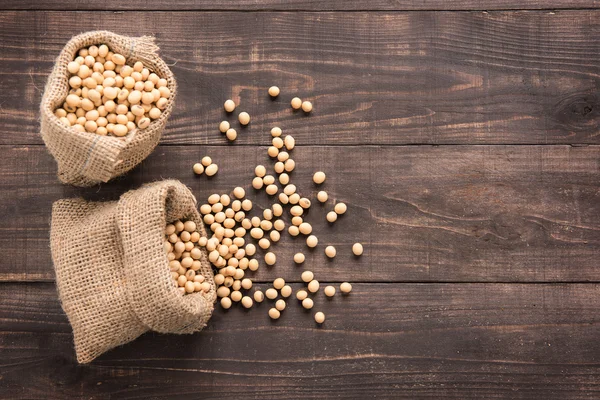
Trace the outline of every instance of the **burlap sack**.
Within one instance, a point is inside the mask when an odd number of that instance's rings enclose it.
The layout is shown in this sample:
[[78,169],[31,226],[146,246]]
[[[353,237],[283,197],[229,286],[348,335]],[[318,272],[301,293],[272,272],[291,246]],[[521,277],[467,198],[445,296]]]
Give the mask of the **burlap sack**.
[[[125,37],[106,31],[92,31],[73,37],[62,50],[47,81],[41,103],[41,135],[49,150],[58,163],[58,176],[61,182],[78,186],[90,186],[107,181],[132,169],[148,156],[158,143],[172,109],[174,99],[177,91],[175,79],[169,68],[157,54],[158,49],[152,37]],[[158,119],[153,121],[148,128],[141,130],[136,129],[130,132],[124,137],[102,136],[94,133],[79,132],[61,123],[54,113],[55,109],[64,103],[69,90],[67,64],[74,59],[79,49],[93,44],[105,44],[113,51],[123,54],[129,63],[140,61],[158,76],[167,80],[171,95],[167,106]]]
[[118,202],[89,202],[82,199],[66,199],[55,202],[53,206],[50,241],[58,291],[62,306],[73,328],[76,353],[79,363],[88,363],[108,350],[131,341],[148,330],[166,333],[184,334],[199,331],[205,326],[212,313],[216,294],[212,270],[205,251],[202,255],[200,271],[211,285],[211,290],[205,294],[201,292],[183,295],[177,291],[170,273],[167,257],[163,248],[165,227],[168,222],[184,218],[195,221],[202,236],[206,235],[194,196],[183,184],[173,179],[146,185],[123,194]]

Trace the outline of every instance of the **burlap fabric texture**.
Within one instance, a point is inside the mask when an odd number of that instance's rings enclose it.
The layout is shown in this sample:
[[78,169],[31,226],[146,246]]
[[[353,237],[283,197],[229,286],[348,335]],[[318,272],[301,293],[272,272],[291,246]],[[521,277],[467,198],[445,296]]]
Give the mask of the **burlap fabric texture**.
[[[58,176],[61,182],[78,186],[90,186],[107,181],[132,169],[148,156],[157,145],[170,115],[177,90],[174,76],[166,64],[157,54],[158,49],[152,37],[125,37],[106,31],[93,31],[74,36],[65,46],[58,57],[46,84],[41,103],[41,135],[49,151],[58,163]],[[166,80],[171,93],[167,106],[159,118],[151,122],[148,128],[140,130],[136,128],[124,137],[104,136],[87,132],[79,132],[61,123],[54,113],[55,109],[63,104],[69,91],[68,81],[70,76],[67,66],[81,48],[105,43],[112,51],[126,56],[128,65],[140,60],[150,70]]]
[[200,271],[211,285],[209,293],[199,292],[183,295],[177,289],[169,270],[169,262],[163,248],[165,225],[178,219],[196,221],[201,236],[207,236],[198,210],[196,200],[187,187],[175,180],[167,180],[149,184],[123,194],[117,202],[88,202],[81,198],[59,200],[53,204],[50,239],[51,249],[60,301],[73,329],[77,358],[80,363],[87,363],[112,348],[130,342],[148,330],[164,333],[187,334],[202,330],[212,314],[216,293],[212,270],[205,251],[202,254]]

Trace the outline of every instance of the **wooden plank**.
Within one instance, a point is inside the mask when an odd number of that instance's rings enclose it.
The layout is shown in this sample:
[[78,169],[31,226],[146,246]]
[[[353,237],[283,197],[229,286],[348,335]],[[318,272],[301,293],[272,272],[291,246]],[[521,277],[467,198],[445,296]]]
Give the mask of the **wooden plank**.
[[270,321],[267,315],[268,302],[248,311],[235,307],[225,313],[218,306],[206,330],[194,335],[175,336],[149,333],[131,343],[107,353],[86,367],[75,364],[70,328],[57,300],[54,286],[50,284],[0,284],[0,387],[5,398],[142,398],[191,397],[230,399],[237,398],[333,398],[356,399],[372,398],[503,399],[577,399],[598,398],[600,389],[600,346],[597,339],[600,332],[600,286],[594,284],[356,284],[350,296],[326,301],[322,292],[317,295],[315,310],[323,310],[328,317],[322,328],[316,328],[311,315],[291,300],[279,321]]
[[[289,280],[299,281],[299,269],[291,262],[294,252],[303,251],[307,256],[306,265],[325,281],[458,281],[513,282],[600,281],[598,262],[600,254],[600,146],[577,147],[565,146],[333,146],[325,147],[299,146],[291,153],[298,166],[291,176],[300,192],[315,201],[307,217],[320,241],[319,247],[311,252],[300,238],[291,238],[286,234],[274,248],[278,257],[277,274]],[[58,184],[54,162],[43,147],[0,146],[0,218],[3,222],[0,232],[0,253],[4,255],[0,268],[0,280],[53,280],[53,273],[48,246],[48,229],[52,202],[61,198],[83,196],[90,199],[115,199],[125,191],[161,178],[176,178],[190,186],[200,202],[213,192],[226,193],[241,184],[259,209],[274,202],[264,192],[256,193],[250,186],[255,164],[271,165],[264,148],[234,145],[226,146],[160,146],[138,169],[112,183],[84,190]],[[191,166],[207,153],[220,166],[219,173],[211,180],[193,175]],[[332,209],[334,200],[348,203],[348,213],[331,226],[325,220],[325,214]],[[366,255],[356,260],[349,251],[354,242],[364,242]],[[328,177],[322,188],[317,188],[311,178],[315,170],[324,170]],[[328,243],[337,246],[338,255],[333,263],[326,259],[323,250]],[[325,205],[319,205],[313,196],[321,189],[328,191],[331,200]],[[272,279],[272,273],[263,267],[255,277],[260,280]]]
[[[261,13],[227,12],[202,13],[80,12],[0,12],[0,70],[5,78],[1,80],[0,144],[39,144],[38,106],[45,81],[54,59],[70,36],[86,30],[112,28],[124,34],[155,34],[163,55],[180,82],[179,100],[164,137],[165,144],[222,144],[222,138],[216,127],[225,116],[221,105],[226,98],[233,97],[254,119],[240,143],[257,144],[256,137],[276,124],[293,133],[305,144],[543,144],[600,143],[600,99],[597,95],[600,60],[597,41],[600,36],[600,10],[557,12],[449,12]],[[288,101],[295,95],[314,101],[315,109],[309,118],[292,113]],[[277,101],[270,101],[265,90],[274,83],[283,89]],[[262,135],[259,144],[266,145],[268,138]]]
[[368,1],[352,0],[341,1],[337,0],[310,1],[290,0],[263,0],[259,1],[251,0],[221,1],[195,0],[176,0],[167,3],[156,0],[131,0],[127,2],[108,0],[100,3],[89,0],[82,0],[75,2],[64,0],[54,0],[39,2],[32,0],[5,0],[0,6],[4,10],[133,10],[161,10],[165,11],[190,10],[205,10],[272,11],[276,10],[291,11],[295,10],[314,11],[344,10],[355,11],[397,10],[500,10],[513,9],[526,10],[547,9],[598,8],[600,4],[595,0],[502,0],[493,1],[459,0],[372,0]]

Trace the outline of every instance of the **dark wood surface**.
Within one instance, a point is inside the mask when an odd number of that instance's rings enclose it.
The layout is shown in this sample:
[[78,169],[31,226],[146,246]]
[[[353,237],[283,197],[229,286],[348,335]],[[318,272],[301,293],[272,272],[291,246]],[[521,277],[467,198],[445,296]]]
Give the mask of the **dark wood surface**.
[[196,10],[211,11],[215,10],[268,11],[280,10],[289,11],[315,11],[346,10],[355,11],[404,10],[452,11],[459,10],[504,10],[508,9],[527,10],[536,10],[543,9],[550,10],[596,8],[600,7],[598,0],[447,0],[350,0],[343,1],[337,0],[234,0],[230,1],[226,0],[175,0],[167,2],[158,0],[132,0],[128,1],[108,0],[101,2],[90,0],[80,0],[76,2],[65,0],[46,0],[42,2],[35,0],[6,0],[0,5],[0,9],[29,10],[150,10],[172,11],[177,10]]
[[[597,259],[600,252],[600,211],[598,169],[600,146],[512,146],[297,146],[292,153],[297,165],[292,178],[302,194],[314,199],[318,189],[312,182],[312,174],[319,169],[329,174],[323,188],[330,194],[330,201],[324,206],[315,201],[306,218],[314,227],[323,244],[333,244],[340,250],[335,262],[328,262],[322,247],[310,252],[302,239],[289,237],[274,246],[281,262],[277,274],[289,280],[299,280],[299,269],[291,262],[294,252],[306,250],[308,266],[324,280],[380,281],[485,282],[551,282],[600,281]],[[242,185],[256,202],[258,212],[276,200],[250,186],[256,164],[272,165],[263,147],[233,146],[162,146],[132,173],[110,184],[83,190],[62,185],[55,180],[55,162],[42,146],[0,146],[0,186],[5,194],[2,206],[4,229],[0,230],[0,250],[6,262],[0,265],[0,280],[51,281],[53,276],[49,251],[48,230],[51,203],[61,198],[83,195],[90,199],[117,199],[120,194],[145,182],[174,177],[191,187],[199,200],[205,202],[210,193],[228,193],[236,186]],[[221,167],[218,175],[211,180],[193,175],[190,167],[207,153]],[[325,213],[332,210],[334,200],[347,202],[350,211],[332,225],[326,222]],[[358,260],[351,255],[350,248],[357,241],[365,243],[366,255]],[[265,269],[258,272],[257,279],[263,280],[273,276],[273,271]]]
[[[0,4],[0,351],[0,399],[295,398],[589,399],[600,398],[600,153],[598,77],[600,73],[600,13],[598,1],[333,1],[215,1],[41,2],[8,0]],[[328,177],[325,187],[332,199],[346,201],[350,211],[331,227],[323,218],[333,204],[313,205],[308,216],[323,243],[338,246],[336,261],[326,261],[322,246],[307,253],[306,267],[294,267],[290,255],[306,247],[301,239],[285,237],[276,247],[279,263],[254,275],[257,287],[280,275],[300,288],[299,271],[309,267],[323,284],[351,280],[354,293],[328,301],[319,293],[314,311],[325,311],[327,320],[321,329],[292,299],[279,322],[269,321],[266,303],[249,311],[216,309],[207,329],[199,334],[182,336],[149,333],[83,367],[75,362],[71,330],[56,293],[48,239],[51,203],[60,198],[80,196],[95,200],[112,200],[147,181],[175,177],[190,186],[199,200],[242,184],[255,200],[258,211],[273,201],[249,188],[255,164],[271,165],[265,151],[273,124],[296,137],[294,181],[303,194],[314,195],[311,173],[322,168]],[[140,167],[111,183],[83,190],[58,184],[55,164],[39,137],[38,105],[53,60],[70,36],[89,29],[109,29],[126,34],[154,34],[182,89],[160,146]],[[221,103],[232,96],[254,119],[235,144],[228,144],[216,128],[224,116]],[[207,153],[221,166],[213,179],[193,176],[191,166]],[[294,94],[314,101],[315,110],[309,117],[291,112],[287,103]],[[358,260],[349,255],[350,245],[358,240],[365,244],[365,255]],[[273,83],[283,88],[280,98],[272,102],[264,91]]]
[[178,336],[149,333],[132,343],[104,355],[90,365],[80,367],[74,363],[70,327],[57,301],[54,286],[50,284],[12,284],[5,284],[0,296],[0,313],[5,329],[1,332],[2,382],[6,398],[117,398],[130,399],[178,397],[221,399],[250,398],[353,398],[440,398],[575,399],[594,398],[599,395],[600,366],[597,361],[600,309],[600,287],[596,284],[366,284],[356,284],[351,296],[327,301],[322,292],[317,298],[329,315],[323,329],[316,328],[310,314],[291,302],[280,320],[272,323],[266,314],[268,303],[247,311],[238,308],[216,312],[207,330],[192,336]]
[[[259,135],[276,123],[294,133],[300,144],[600,144],[600,98],[597,93],[600,70],[600,52],[593,38],[600,36],[600,22],[594,9],[556,12],[382,12],[336,13],[142,12],[0,12],[0,70],[4,72],[0,87],[2,113],[0,117],[0,144],[42,144],[38,131],[38,107],[47,74],[64,43],[73,35],[86,30],[119,27],[119,32],[130,34],[155,33],[163,55],[179,80],[181,99],[164,136],[164,144],[224,144],[216,126],[223,117],[222,100],[233,96],[254,118],[250,135],[240,135],[239,144],[268,144],[269,135]],[[310,118],[299,118],[286,106],[295,94],[312,100],[316,108]],[[265,90],[274,83],[284,91],[278,100],[272,103]]]

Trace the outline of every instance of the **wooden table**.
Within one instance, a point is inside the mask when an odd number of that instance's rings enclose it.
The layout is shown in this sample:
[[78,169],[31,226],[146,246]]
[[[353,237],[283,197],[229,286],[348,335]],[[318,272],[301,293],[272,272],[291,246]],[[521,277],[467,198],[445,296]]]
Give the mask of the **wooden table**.
[[[302,1],[136,0],[127,1],[5,0],[0,6],[0,308],[0,397],[8,399],[303,398],[600,399],[600,35],[600,2],[593,0]],[[247,312],[237,307],[225,312],[218,306],[207,329],[196,335],[178,336],[150,333],[83,366],[75,363],[71,329],[57,299],[48,238],[51,202],[78,195],[97,200],[115,199],[125,191],[159,178],[177,178],[191,187],[199,200],[243,184],[261,207],[270,204],[268,198],[249,189],[255,165],[268,163],[269,129],[277,124],[296,137],[294,182],[307,194],[316,193],[309,177],[317,170],[327,171],[326,189],[332,199],[348,202],[349,212],[330,227],[323,217],[333,204],[312,207],[310,219],[323,244],[336,244],[339,256],[328,263],[321,247],[307,254],[306,268],[312,269],[322,284],[350,281],[355,286],[352,295],[327,301],[320,292],[315,309],[326,312],[327,320],[321,328],[292,300],[278,322],[269,321],[266,303]],[[56,166],[39,137],[38,104],[54,58],[71,35],[95,28],[131,35],[154,34],[180,85],[178,99],[160,146],[140,167],[111,183],[87,189],[63,186],[56,180]],[[299,267],[292,266],[291,255],[306,246],[286,235],[276,247],[280,262],[273,268],[262,267],[254,277],[260,288],[279,275],[300,288]],[[254,119],[232,145],[217,130],[226,98],[234,98]],[[213,180],[192,175],[191,165],[208,153],[221,167]],[[295,95],[314,101],[310,117],[291,112],[288,103]],[[365,256],[354,260],[349,249],[356,240],[365,244]],[[274,83],[282,89],[281,97],[271,102],[265,90]]]

